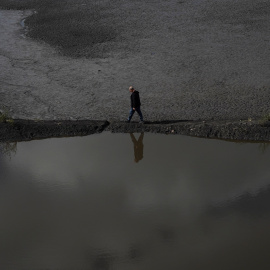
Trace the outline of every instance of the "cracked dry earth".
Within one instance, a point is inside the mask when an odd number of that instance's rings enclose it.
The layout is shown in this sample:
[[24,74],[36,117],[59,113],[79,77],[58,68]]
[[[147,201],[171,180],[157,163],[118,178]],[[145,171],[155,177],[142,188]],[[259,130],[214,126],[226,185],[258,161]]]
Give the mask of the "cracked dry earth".
[[[269,38],[270,28],[270,6],[263,0],[217,1],[159,1],[151,2],[132,1],[119,2],[119,7],[110,9],[113,18],[120,17],[123,23],[119,37],[106,43],[106,48],[112,48],[107,55],[99,58],[66,56],[60,55],[58,50],[46,43],[30,39],[20,22],[32,13],[30,11],[0,10],[0,34],[1,38],[0,49],[0,110],[7,106],[13,118],[34,119],[87,119],[126,120],[129,108],[129,97],[128,88],[131,84],[140,91],[145,119],[150,120],[243,119],[260,117],[269,112],[270,88],[269,66],[270,60]],[[123,15],[132,11],[133,20],[139,22],[134,30],[134,24],[126,24],[128,18]],[[104,25],[112,23],[104,18]]]

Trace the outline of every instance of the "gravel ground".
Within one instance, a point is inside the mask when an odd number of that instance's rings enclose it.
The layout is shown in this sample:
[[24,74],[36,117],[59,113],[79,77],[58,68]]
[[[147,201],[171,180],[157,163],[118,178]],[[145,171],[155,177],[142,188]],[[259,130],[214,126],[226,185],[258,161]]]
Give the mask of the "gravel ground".
[[[270,4],[264,0],[167,0],[138,1],[124,0],[103,0],[99,1],[81,0],[74,1],[30,0],[0,0],[0,40],[0,109],[7,108],[14,118],[51,120],[56,119],[79,119],[121,121],[126,119],[129,109],[129,95],[128,88],[131,84],[141,93],[142,110],[146,119],[151,121],[172,120],[210,120],[259,118],[269,112],[270,84],[269,68],[270,58]],[[134,116],[135,122],[139,118]]]

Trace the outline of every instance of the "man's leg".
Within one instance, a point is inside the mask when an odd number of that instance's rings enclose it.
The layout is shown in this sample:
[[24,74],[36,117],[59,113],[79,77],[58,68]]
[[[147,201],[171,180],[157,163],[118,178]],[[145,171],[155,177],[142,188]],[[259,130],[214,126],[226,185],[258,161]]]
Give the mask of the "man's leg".
[[129,113],[128,121],[131,121],[133,115],[135,111],[133,109],[132,107]]
[[144,121],[143,118],[142,111],[141,113],[140,107],[139,107],[135,108],[135,109],[139,115],[140,116],[140,120],[143,122]]

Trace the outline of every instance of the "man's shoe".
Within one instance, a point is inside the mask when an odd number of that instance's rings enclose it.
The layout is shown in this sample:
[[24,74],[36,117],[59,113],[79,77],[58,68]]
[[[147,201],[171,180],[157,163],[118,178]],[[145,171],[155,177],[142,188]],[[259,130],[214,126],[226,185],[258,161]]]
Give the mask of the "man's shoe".
[[138,123],[143,124],[144,124],[144,120],[143,122],[142,120]]
[[126,123],[130,123],[130,120],[126,120]]

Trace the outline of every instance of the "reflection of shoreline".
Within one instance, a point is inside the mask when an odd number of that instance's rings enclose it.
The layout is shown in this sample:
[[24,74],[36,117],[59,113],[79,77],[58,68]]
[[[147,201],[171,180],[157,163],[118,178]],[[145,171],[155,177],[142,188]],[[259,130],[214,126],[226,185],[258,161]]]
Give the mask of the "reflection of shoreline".
[[130,133],[130,136],[134,145],[134,161],[137,163],[141,160],[143,159],[143,146],[144,148],[143,141],[144,133],[141,133],[141,134],[138,139],[138,141],[135,137],[133,133]]

